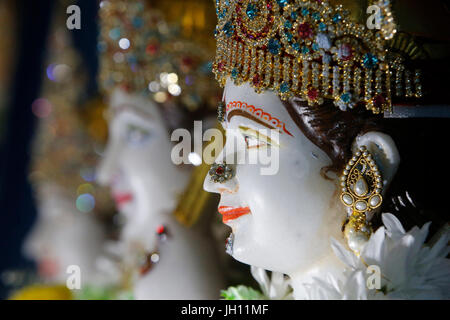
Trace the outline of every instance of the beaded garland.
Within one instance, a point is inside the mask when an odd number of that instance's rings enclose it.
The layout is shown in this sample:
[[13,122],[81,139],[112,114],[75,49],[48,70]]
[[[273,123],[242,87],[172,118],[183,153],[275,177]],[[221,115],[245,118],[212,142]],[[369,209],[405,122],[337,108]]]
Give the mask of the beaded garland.
[[216,0],[216,12],[219,20],[216,30],[217,50],[213,70],[219,83],[224,86],[228,77],[237,85],[248,82],[258,93],[269,89],[274,91],[284,100],[294,95],[301,97],[311,105],[320,105],[327,99],[332,99],[335,105],[344,111],[352,108],[359,104],[363,104],[375,114],[391,110],[393,90],[397,97],[418,98],[423,96],[419,70],[407,70],[404,57],[388,52],[388,40],[393,38],[396,31],[390,8],[390,1],[379,1],[384,17],[381,30],[370,30],[363,25],[352,22],[349,17],[349,13],[340,5],[335,7],[323,0]]

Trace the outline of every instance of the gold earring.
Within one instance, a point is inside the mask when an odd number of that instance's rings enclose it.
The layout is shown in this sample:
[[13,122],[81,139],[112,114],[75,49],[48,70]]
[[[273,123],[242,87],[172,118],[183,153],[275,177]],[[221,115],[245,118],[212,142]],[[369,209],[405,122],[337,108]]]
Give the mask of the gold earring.
[[340,199],[344,205],[350,209],[348,220],[344,230],[344,233],[348,241],[349,247],[355,252],[359,253],[363,245],[369,238],[372,231],[367,218],[367,212],[377,208],[382,204],[382,194],[383,184],[380,172],[372,156],[365,146],[361,146],[349,161],[346,166],[341,177],[341,183],[342,191]]

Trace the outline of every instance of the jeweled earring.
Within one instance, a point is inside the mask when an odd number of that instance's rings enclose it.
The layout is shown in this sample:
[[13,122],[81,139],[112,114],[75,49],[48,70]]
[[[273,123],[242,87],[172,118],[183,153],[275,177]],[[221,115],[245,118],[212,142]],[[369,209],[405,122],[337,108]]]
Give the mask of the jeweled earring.
[[342,192],[340,197],[343,204],[349,208],[348,217],[348,221],[345,226],[344,233],[347,239],[349,247],[358,254],[359,254],[363,246],[370,236],[372,232],[370,223],[367,216],[368,212],[379,207],[382,202],[382,189],[383,185],[381,176],[378,168],[372,156],[365,146],[361,146],[349,161],[344,170],[341,179]]
[[149,253],[145,253],[141,256],[140,267],[139,271],[141,276],[145,275],[147,273],[159,262],[160,258],[160,253],[159,248],[160,244],[165,242],[170,235],[165,225],[159,225],[156,230],[157,240],[155,247],[153,251]]
[[219,122],[223,122],[225,120],[226,110],[226,106],[224,102],[222,100],[218,105],[217,113],[218,112],[217,118]]
[[208,174],[211,176],[211,181],[222,183],[233,178],[234,174],[234,170],[233,170],[232,166],[225,164],[227,163],[220,164],[222,163],[214,163],[211,167]]

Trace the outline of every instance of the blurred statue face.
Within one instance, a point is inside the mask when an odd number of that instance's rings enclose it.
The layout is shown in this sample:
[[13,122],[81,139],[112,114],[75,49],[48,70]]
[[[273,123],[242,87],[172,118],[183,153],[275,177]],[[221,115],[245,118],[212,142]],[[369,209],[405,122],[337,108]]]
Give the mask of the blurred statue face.
[[171,144],[167,130],[159,113],[156,106],[146,98],[128,94],[120,90],[116,90],[110,99],[110,108],[112,115],[109,124],[110,135],[105,155],[99,169],[99,181],[110,186],[118,209],[125,217],[125,224],[123,232],[123,239],[134,246],[152,246],[151,242],[154,236],[152,222],[154,215],[173,211],[175,193],[178,184],[173,172],[177,170],[170,160]]
[[[230,153],[239,158],[249,159],[252,153],[278,153],[279,157],[273,157],[271,161],[278,161],[278,171],[272,175],[261,175],[262,164],[236,164],[234,178],[223,183],[215,183],[207,175],[204,186],[207,191],[221,193],[219,211],[223,216],[225,223],[231,227],[234,235],[232,256],[242,262],[269,270],[290,273],[310,266],[329,250],[329,237],[339,233],[339,222],[344,216],[337,217],[334,213],[338,204],[335,182],[324,179],[320,173],[322,168],[331,164],[330,158],[303,135],[289,115],[276,94],[269,92],[258,94],[247,84],[236,86],[229,81],[226,85],[224,95],[226,104],[241,102],[261,110],[256,112],[243,108],[236,112],[231,109],[227,111],[225,126],[227,137],[225,148],[215,161],[220,163]],[[277,142],[257,133],[272,127],[273,123],[281,123]],[[230,143],[234,138],[235,144]]]
[[105,233],[101,226],[92,215],[78,211],[75,205],[75,200],[65,195],[62,190],[55,186],[44,185],[38,190],[39,198],[38,215],[37,220],[30,234],[26,240],[24,249],[26,254],[37,262],[39,274],[45,279],[57,282],[65,282],[68,276],[66,272],[69,265],[80,266],[82,282],[96,281],[96,261],[101,252],[105,237]]

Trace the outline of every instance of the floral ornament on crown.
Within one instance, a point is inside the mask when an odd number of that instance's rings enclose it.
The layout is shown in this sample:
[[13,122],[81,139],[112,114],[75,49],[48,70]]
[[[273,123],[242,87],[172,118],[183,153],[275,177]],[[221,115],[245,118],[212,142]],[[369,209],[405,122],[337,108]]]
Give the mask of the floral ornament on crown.
[[218,89],[211,85],[212,53],[204,47],[181,37],[178,26],[168,23],[161,12],[152,8],[147,0],[106,0],[101,2],[100,13],[100,25],[101,29],[98,49],[101,57],[100,82],[103,90],[109,93],[118,87],[128,92],[143,94],[150,97],[157,103],[167,103],[174,102],[190,111],[194,111],[201,107],[208,106],[213,109],[218,101],[219,93]]
[[382,2],[384,12],[390,13],[382,23],[381,30],[369,30],[363,25],[352,22],[347,11],[341,6],[332,6],[326,1],[314,0],[216,0],[216,11],[218,18],[216,33],[217,44],[216,59],[213,68],[217,79],[222,87],[229,76],[237,86],[248,81],[257,92],[272,89],[284,100],[294,95],[301,97],[311,105],[323,104],[324,99],[332,99],[337,107],[345,111],[361,103],[374,113],[380,113],[391,109],[391,88],[394,84],[391,80],[391,74],[395,72],[396,77],[400,72],[402,81],[395,84],[405,88],[409,92],[414,91],[413,96],[419,98],[422,94],[419,71],[405,71],[404,61],[397,61],[392,65],[387,58],[387,40],[392,38],[396,31],[388,0]]

